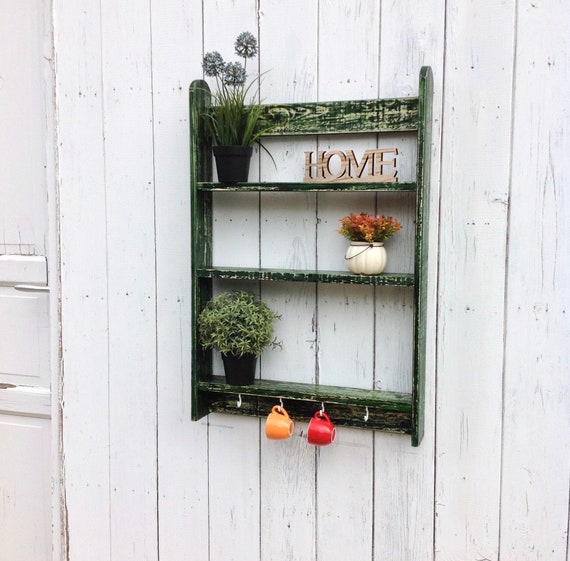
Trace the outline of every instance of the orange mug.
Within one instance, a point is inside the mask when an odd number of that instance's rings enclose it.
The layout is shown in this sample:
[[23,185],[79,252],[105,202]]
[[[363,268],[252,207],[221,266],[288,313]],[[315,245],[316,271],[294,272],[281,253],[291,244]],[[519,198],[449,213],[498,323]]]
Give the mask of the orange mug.
[[276,404],[272,409],[267,418],[265,427],[266,429],[266,435],[268,439],[277,440],[281,440],[289,438],[293,433],[294,427],[294,423],[290,418],[286,410],[282,407]]

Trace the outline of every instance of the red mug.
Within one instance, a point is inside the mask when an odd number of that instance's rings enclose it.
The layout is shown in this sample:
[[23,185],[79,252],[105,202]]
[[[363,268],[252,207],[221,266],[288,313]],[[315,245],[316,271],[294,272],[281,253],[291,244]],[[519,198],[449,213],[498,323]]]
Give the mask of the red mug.
[[318,410],[310,421],[308,427],[307,437],[310,444],[319,445],[328,445],[335,441],[336,433],[336,429],[329,417],[324,411]]

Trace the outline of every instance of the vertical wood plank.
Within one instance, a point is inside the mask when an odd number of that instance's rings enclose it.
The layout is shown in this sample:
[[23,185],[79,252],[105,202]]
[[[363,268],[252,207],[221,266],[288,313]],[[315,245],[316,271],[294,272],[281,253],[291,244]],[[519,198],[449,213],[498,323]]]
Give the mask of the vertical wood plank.
[[[209,521],[210,561],[258,559],[260,555],[259,533],[260,521],[260,475],[259,471],[260,421],[254,418],[241,418],[237,416],[209,415]],[[231,194],[224,194],[214,200],[214,262],[236,259],[242,264],[256,266],[259,262],[259,197],[255,193],[239,198]],[[228,0],[205,4],[203,8],[204,52],[218,50],[227,62],[237,60],[234,50],[234,42],[240,32],[249,31],[257,36],[257,4],[253,1],[238,3]],[[254,158],[250,173],[251,178],[257,177],[258,165]],[[249,59],[248,70],[255,70],[258,59]],[[241,244],[237,253],[230,243],[241,240]]]
[[[435,543],[436,559],[487,558],[494,561],[498,557],[500,483],[504,289],[510,137],[511,91],[514,11],[511,4],[498,5],[485,2],[470,5],[460,2],[447,2],[447,37],[445,99],[454,100],[444,107],[445,130],[443,134],[440,248],[440,297],[438,340],[436,530]],[[482,152],[496,154],[483,171],[472,155]],[[488,285],[490,273],[493,281]]]
[[62,449],[63,440],[61,431],[62,423],[62,367],[61,324],[61,295],[60,284],[61,276],[59,224],[59,155],[57,146],[58,136],[57,124],[56,71],[54,15],[54,1],[48,0],[42,3],[42,15],[44,34],[49,35],[49,39],[44,35],[45,60],[44,75],[46,109],[45,116],[47,129],[45,170],[47,175],[47,199],[45,203],[47,211],[46,250],[47,262],[47,278],[50,286],[49,303],[49,364],[51,409],[50,440],[49,456],[51,468],[50,472],[51,508],[51,554],[54,559],[64,558],[67,546],[65,530],[63,466]]
[[[266,440],[262,418],[261,463],[261,559],[286,559],[309,561],[315,557],[315,451],[306,441],[306,419],[296,418],[294,435],[286,441],[278,442]],[[300,0],[284,3],[277,0],[263,0],[260,4],[260,69],[264,74],[261,85],[261,98],[266,102],[293,102],[316,99],[316,41],[317,7]],[[262,296],[283,318],[276,324],[276,336],[283,341],[283,350],[267,352],[261,362],[262,378],[315,382],[316,333],[314,320],[316,288],[314,284],[286,283],[263,283]],[[316,196],[308,193],[282,194],[263,193],[260,198],[261,262],[263,267],[310,269],[316,267],[315,237],[316,233]],[[302,165],[305,150],[315,150],[315,138],[277,138],[264,141],[275,162],[262,152],[260,166],[263,181],[302,181],[303,172]],[[303,44],[301,50],[293,46]],[[294,25],[283,24],[294,20]]]
[[182,3],[174,0],[158,0],[151,3],[152,39],[152,58],[155,183],[157,315],[158,464],[159,557],[166,560],[189,559],[204,560],[208,558],[208,497],[207,422],[192,423],[191,419],[190,356],[191,335],[190,328],[191,285],[190,272],[190,211],[187,90],[190,83],[202,75],[200,60],[202,40],[201,2],[197,0]]
[[[317,493],[317,557],[334,559],[341,550],[353,558],[366,559],[371,557],[373,533],[373,433],[344,428],[338,430],[337,441],[330,446],[318,450]],[[379,1],[356,4],[321,1],[319,5],[319,83],[318,100],[377,98],[378,88]],[[320,383],[372,388],[374,373],[373,329],[374,319],[374,287],[365,287],[320,285],[318,291],[318,374]],[[346,243],[336,231],[339,219],[351,211],[374,211],[374,195],[361,193],[348,199],[339,194],[319,194],[317,202],[319,224],[318,233],[318,266],[322,269],[344,269]],[[370,146],[370,138],[357,139],[351,136],[350,147],[359,153]],[[332,146],[343,149],[342,138],[324,138],[319,139],[319,150]],[[348,466],[351,472],[349,484],[342,466]]]
[[245,559],[260,559],[259,535],[260,519],[259,496],[260,492],[259,451],[259,420],[247,417],[209,414],[209,524],[209,559],[217,561],[239,561]]
[[148,5],[144,7],[102,0],[101,4],[104,126],[105,141],[106,221],[108,278],[110,466],[111,528],[111,556],[119,560],[157,559],[156,465],[156,302],[154,237],[154,194],[150,14]]
[[514,88],[515,104],[512,132],[512,170],[509,212],[508,268],[506,300],[505,380],[500,559],[539,560],[561,561],[568,559],[567,542],[570,426],[569,380],[570,362],[567,346],[570,337],[569,308],[570,262],[568,248],[570,236],[570,200],[567,195],[569,142],[568,135],[569,116],[567,95],[570,73],[568,58],[560,47],[570,22],[570,5],[559,0],[548,5],[524,3],[518,4],[517,19]]
[[58,95],[59,183],[59,206],[61,267],[62,369],[63,375],[62,406],[63,489],[66,518],[64,530],[67,536],[67,558],[89,561],[99,561],[110,558],[109,454],[107,277],[104,157],[100,17],[99,6],[90,2],[76,2],[71,5],[54,0],[54,41],[57,54],[56,85]]
[[[433,559],[434,512],[433,503],[434,474],[435,390],[435,371],[437,295],[438,232],[440,136],[444,42],[444,1],[428,4],[418,2],[406,3],[391,1],[382,3],[380,39],[380,60],[379,97],[418,96],[418,77],[422,65],[431,66],[435,77],[434,117],[432,125],[433,135],[431,151],[431,195],[429,219],[428,300],[426,356],[425,434],[419,448],[411,448],[409,440],[392,435],[377,433],[375,439],[375,488],[374,493],[375,515],[374,558]],[[413,294],[400,288],[382,292],[392,307],[390,316],[384,313],[384,301],[380,303],[376,326],[378,344],[390,348],[398,362],[391,365],[393,371],[385,372],[385,356],[377,349],[377,385],[391,384],[394,389],[403,389],[411,380],[410,376],[395,376],[394,372],[411,373],[411,355],[412,341],[408,339],[412,322]],[[403,146],[399,155],[399,174],[415,176],[416,150],[408,148],[408,139],[404,135],[396,141]],[[406,235],[413,234],[415,223],[406,222],[396,241],[400,244],[414,244]],[[401,210],[413,218],[416,204],[411,199],[408,203],[400,200]],[[389,250],[399,255],[402,251],[400,245]],[[401,261],[398,266],[412,266]]]

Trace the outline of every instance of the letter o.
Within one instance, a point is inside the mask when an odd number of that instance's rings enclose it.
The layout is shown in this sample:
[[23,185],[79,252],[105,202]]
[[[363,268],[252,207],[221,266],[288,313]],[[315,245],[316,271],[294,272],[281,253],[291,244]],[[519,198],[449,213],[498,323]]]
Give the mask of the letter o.
[[[323,160],[324,166],[323,171],[326,179],[340,179],[346,174],[347,166],[348,161],[346,155],[341,151],[336,150],[334,151],[330,151],[325,154]],[[330,161],[333,156],[338,156],[340,160],[341,168],[338,174],[332,174],[330,167]]]

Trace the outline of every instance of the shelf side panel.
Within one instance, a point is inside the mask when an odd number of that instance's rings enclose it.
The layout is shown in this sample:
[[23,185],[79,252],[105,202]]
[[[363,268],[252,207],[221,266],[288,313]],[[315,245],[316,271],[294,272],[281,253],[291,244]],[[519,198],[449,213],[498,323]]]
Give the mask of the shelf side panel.
[[428,278],[428,240],[429,186],[431,170],[430,162],[432,123],[433,78],[431,67],[422,67],[420,74],[419,93],[419,116],[417,170],[416,239],[415,271],[416,283],[414,288],[415,292],[414,333],[414,347],[412,393],[412,446],[419,446],[424,435],[425,393],[426,349],[427,282]]
[[190,135],[189,139],[191,208],[191,249],[192,297],[191,301],[192,345],[191,375],[192,379],[192,419],[196,420],[208,414],[207,402],[198,391],[198,381],[211,370],[211,352],[204,351],[199,343],[197,324],[197,316],[202,307],[202,303],[210,299],[212,292],[212,280],[197,279],[197,269],[211,263],[212,203],[212,192],[200,192],[197,188],[198,181],[211,181],[212,157],[211,145],[205,133],[204,122],[201,116],[203,109],[210,105],[210,93],[207,83],[201,80],[197,80],[191,83],[189,94],[189,121]]

